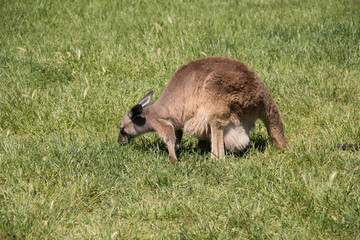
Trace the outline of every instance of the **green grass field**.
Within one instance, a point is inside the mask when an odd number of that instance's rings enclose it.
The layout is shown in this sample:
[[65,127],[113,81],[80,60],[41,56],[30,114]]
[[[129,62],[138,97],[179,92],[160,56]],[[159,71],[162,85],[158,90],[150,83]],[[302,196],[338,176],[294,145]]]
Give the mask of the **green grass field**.
[[[195,0],[78,0],[0,0],[0,239],[275,239],[360,239],[360,152],[344,151],[332,147],[337,143],[360,143],[360,0],[249,0],[243,1]],[[196,58],[213,55],[237,58],[255,70],[269,88],[281,112],[288,140],[294,150],[280,150],[272,145],[262,123],[258,121],[248,149],[239,155],[228,154],[224,159],[212,160],[209,154],[202,154],[196,147],[196,138],[185,134],[178,156],[181,161],[176,167],[170,163],[165,143],[155,134],[143,135],[124,147],[116,143],[121,116],[151,89],[156,100],[176,69],[185,63]]]

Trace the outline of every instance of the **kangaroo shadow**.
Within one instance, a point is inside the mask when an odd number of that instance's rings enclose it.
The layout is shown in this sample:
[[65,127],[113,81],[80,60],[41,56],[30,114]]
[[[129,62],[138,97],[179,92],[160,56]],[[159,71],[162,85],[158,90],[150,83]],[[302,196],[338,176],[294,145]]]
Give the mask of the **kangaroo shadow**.
[[228,152],[227,150],[226,154],[230,154],[238,157],[242,157],[245,156],[250,153],[253,149],[256,151],[260,152],[264,152],[269,143],[269,139],[264,138],[260,135],[256,135],[251,137],[249,145],[243,150],[238,152]]
[[[264,152],[269,143],[269,139],[265,138],[260,135],[255,135],[250,138],[250,142],[248,146],[244,150],[236,152],[226,151],[224,155],[232,155],[237,157],[241,157],[245,156],[254,150],[260,152]],[[211,153],[211,147],[210,143],[197,143],[196,145],[196,140],[192,139],[187,139],[181,142],[180,147],[177,151],[177,155],[184,153],[190,154],[193,153],[197,153],[203,155],[203,156]],[[160,138],[155,139],[157,140],[151,142],[151,143],[147,140],[143,139],[138,142],[139,146],[141,146],[148,149],[151,148],[156,151],[163,152],[168,152],[167,144]]]
[[[249,145],[243,150],[235,152],[227,151],[226,150],[225,155],[232,155],[238,157],[242,157],[248,154],[252,151],[255,150],[255,151],[264,152],[269,143],[269,139],[265,138],[261,135],[255,135],[251,137]],[[194,141],[193,139],[191,142],[180,144],[180,148],[178,149],[177,154],[184,153],[198,153],[202,155],[206,155],[211,153],[211,144],[208,142],[204,142],[198,141],[197,145]],[[166,143],[162,141],[158,141],[157,143],[159,148],[159,150],[166,151],[167,151],[167,147]]]

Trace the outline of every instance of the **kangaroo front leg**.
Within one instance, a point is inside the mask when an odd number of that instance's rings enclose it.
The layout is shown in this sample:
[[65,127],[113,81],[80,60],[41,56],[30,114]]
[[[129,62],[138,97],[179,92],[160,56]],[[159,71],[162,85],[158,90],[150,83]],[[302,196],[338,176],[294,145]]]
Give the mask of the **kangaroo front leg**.
[[169,153],[169,157],[171,161],[174,165],[177,164],[178,161],[176,156],[175,145],[172,141],[167,141],[167,144]]
[[209,127],[211,127],[211,148],[212,154],[213,152],[212,158],[222,158],[224,155],[224,148],[223,133],[223,129],[218,127],[215,125]]
[[155,128],[155,129],[164,140],[166,143],[168,148],[169,156],[170,159],[173,164],[176,164],[178,161],[176,155],[176,149],[177,137],[179,137],[179,133],[176,134],[175,130],[172,124],[169,122],[165,120],[160,120],[160,121]]

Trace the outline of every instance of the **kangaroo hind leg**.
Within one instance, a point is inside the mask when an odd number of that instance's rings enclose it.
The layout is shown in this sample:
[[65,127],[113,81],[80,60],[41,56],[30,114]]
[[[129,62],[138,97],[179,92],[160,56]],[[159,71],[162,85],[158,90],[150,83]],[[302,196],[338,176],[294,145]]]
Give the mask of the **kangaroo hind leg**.
[[212,158],[222,158],[224,155],[224,137],[223,139],[224,133],[224,128],[220,126],[216,123],[212,123],[211,125],[210,123],[211,133],[211,146]]

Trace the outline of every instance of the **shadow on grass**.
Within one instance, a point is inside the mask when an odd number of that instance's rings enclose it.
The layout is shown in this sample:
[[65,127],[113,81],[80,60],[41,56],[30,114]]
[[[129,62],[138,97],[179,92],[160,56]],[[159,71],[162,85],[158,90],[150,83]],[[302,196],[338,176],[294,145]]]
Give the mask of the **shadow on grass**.
[[264,152],[269,143],[269,139],[263,138],[263,136],[261,135],[256,135],[251,137],[249,145],[243,150],[239,152],[235,152],[231,153],[233,155],[239,157],[243,157],[250,153],[249,152],[253,151]]
[[[241,157],[245,156],[251,152],[251,151],[255,151],[264,152],[269,143],[269,139],[265,138],[261,135],[252,135],[249,144],[244,150],[238,152],[234,152],[226,151],[225,155],[232,155],[237,157]],[[188,139],[182,141],[179,149],[177,152],[178,157],[182,153],[190,154],[195,153],[199,154],[203,156],[211,153],[211,149],[210,144],[203,149],[199,148],[196,138],[192,138]],[[157,137],[156,139],[152,141],[148,139],[142,138],[137,140],[137,146],[141,149],[164,153],[164,152],[168,153],[168,149],[166,143],[161,139]]]

